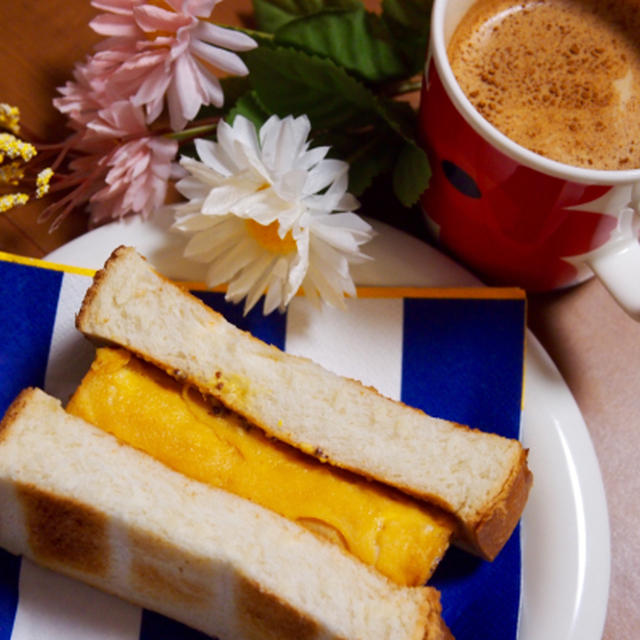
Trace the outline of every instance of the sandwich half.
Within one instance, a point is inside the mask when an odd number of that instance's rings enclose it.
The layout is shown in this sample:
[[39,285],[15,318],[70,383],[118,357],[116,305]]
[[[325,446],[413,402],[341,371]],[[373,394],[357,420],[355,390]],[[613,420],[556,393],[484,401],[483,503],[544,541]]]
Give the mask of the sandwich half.
[[[358,382],[336,375],[307,359],[287,354],[241,331],[189,293],[156,272],[146,260],[130,247],[116,248],[88,291],[76,320],[77,328],[94,341],[119,345],[214,398],[265,433],[321,460],[380,482],[435,505],[451,514],[456,520],[456,543],[487,559],[493,559],[508,540],[522,513],[532,482],[526,451],[517,440],[506,438],[433,417],[385,397]],[[299,401],[298,388],[305,388],[304,402]]]
[[23,391],[9,408],[0,426],[0,545],[15,554],[22,554],[41,564],[225,640],[443,640],[451,637],[441,618],[438,592],[429,587],[399,587],[330,543],[286,519],[247,500],[186,477],[83,420],[65,412],[57,400],[32,387]]
[[95,360],[66,406],[67,411],[112,434],[120,440],[145,452],[180,473],[248,499],[274,511],[339,545],[395,582],[404,586],[418,586],[426,583],[448,547],[453,527],[452,519],[437,509],[388,487],[324,463],[266,435],[220,404],[187,384],[179,383],[163,371],[120,348],[101,347],[97,350]]

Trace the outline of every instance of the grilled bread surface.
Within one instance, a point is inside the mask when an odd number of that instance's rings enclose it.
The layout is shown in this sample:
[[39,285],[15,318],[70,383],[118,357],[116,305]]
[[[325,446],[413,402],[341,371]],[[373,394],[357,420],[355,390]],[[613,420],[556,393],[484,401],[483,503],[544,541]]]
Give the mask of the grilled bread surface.
[[130,247],[120,247],[112,254],[87,293],[75,324],[92,340],[120,345],[212,396],[268,434],[322,460],[389,485],[434,504],[454,515],[458,523],[457,543],[487,559],[493,559],[508,540],[521,515],[532,483],[526,452],[517,440],[506,438],[433,417],[384,396],[354,380],[343,378],[304,358],[285,353],[238,329],[195,297],[157,273],[146,260]]
[[57,400],[36,389],[25,389],[14,402],[0,424],[0,546],[139,605],[161,613],[223,640],[443,640],[451,637],[440,616],[439,594],[430,587],[400,588],[333,545],[280,516],[244,499],[189,479],[81,419],[66,413]]

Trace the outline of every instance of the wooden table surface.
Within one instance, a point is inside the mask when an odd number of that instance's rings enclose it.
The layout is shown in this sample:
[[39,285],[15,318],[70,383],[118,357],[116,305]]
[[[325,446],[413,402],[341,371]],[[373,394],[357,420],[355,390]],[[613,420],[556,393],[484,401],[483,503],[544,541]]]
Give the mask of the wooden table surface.
[[[574,396],[586,422],[600,462],[609,508],[612,541],[612,570],[610,596],[604,636],[606,640],[640,639],[640,466],[636,458],[640,445],[640,325],[629,318],[618,308],[598,281],[593,280],[564,292],[529,296],[529,326],[555,362]],[[86,26],[95,13],[88,0],[68,0],[61,2],[46,0],[23,0],[16,2],[0,1],[0,22],[3,34],[0,44],[0,101],[20,106],[23,122],[43,140],[58,141],[64,136],[64,123],[50,104],[56,88],[70,78],[73,65],[91,50],[98,37]],[[0,250],[40,257],[86,231],[86,219],[83,213],[75,212],[54,234],[36,220],[42,205],[36,202],[0,215]],[[218,22],[231,23],[250,11],[249,0],[228,0],[216,9]]]

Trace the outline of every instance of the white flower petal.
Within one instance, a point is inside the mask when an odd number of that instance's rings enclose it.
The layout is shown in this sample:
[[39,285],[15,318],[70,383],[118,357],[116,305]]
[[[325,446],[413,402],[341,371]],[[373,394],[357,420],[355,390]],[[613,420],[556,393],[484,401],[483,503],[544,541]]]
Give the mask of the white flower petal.
[[318,146],[307,150],[299,159],[298,166],[303,169],[309,170],[326,157],[326,156],[331,147],[325,146]]
[[266,291],[269,283],[272,277],[272,271],[277,263],[275,259],[272,259],[270,264],[264,269],[263,273],[254,283],[250,289],[246,297],[244,309],[245,316],[255,305]]
[[200,160],[205,164],[208,169],[212,169],[222,177],[230,177],[237,169],[233,159],[229,158],[220,145],[210,140],[197,138],[194,142]]
[[[324,189],[330,185],[340,177],[348,174],[349,164],[343,161],[332,159],[322,160],[309,171],[304,190],[305,195],[310,194],[314,194]],[[346,183],[343,190],[346,191]]]
[[260,129],[260,141],[265,165],[276,175],[281,175],[295,168],[298,158],[305,150],[307,137],[311,129],[310,122],[306,115],[295,118],[289,116],[282,120],[272,115]]
[[298,200],[302,195],[309,175],[305,171],[293,169],[288,171],[278,180],[274,181],[273,188],[281,198],[289,200]]
[[219,145],[227,156],[233,159],[237,171],[249,171],[263,177],[268,183],[266,170],[261,160],[259,142],[255,128],[249,120],[239,115],[234,120],[233,125],[223,122],[219,123],[217,132]]
[[256,259],[259,254],[256,250],[255,243],[249,238],[244,238],[228,249],[211,262],[207,276],[207,284],[210,286],[216,286],[230,280],[247,265]]
[[203,213],[214,215],[222,215],[227,214],[236,202],[244,196],[244,192],[239,190],[237,186],[233,184],[223,184],[210,190],[204,202],[202,208]]
[[336,205],[334,210],[342,212],[352,212],[360,207],[360,202],[353,195],[349,193],[345,193],[339,200]]
[[230,208],[230,212],[242,218],[252,218],[263,224],[268,224],[276,219],[281,205],[279,199],[269,190],[248,192],[235,202]]
[[182,196],[190,200],[198,200],[202,202],[208,193],[209,189],[195,178],[190,176],[179,179],[175,184],[176,188]]
[[203,231],[197,232],[192,236],[184,250],[184,256],[191,259],[200,258],[205,259],[208,261],[215,259],[220,253],[235,245],[239,238],[239,234],[231,232],[226,233],[218,224]]
[[337,287],[330,282],[329,278],[325,276],[324,272],[320,268],[309,269],[309,271],[303,285],[305,292],[316,289],[318,297],[330,305],[341,309],[345,308],[342,289],[341,287]]
[[257,257],[255,261],[247,266],[229,283],[225,297],[228,300],[232,302],[238,302],[248,294],[268,268],[273,259],[271,255],[265,253]]
[[218,217],[202,215],[199,211],[189,215],[190,214],[185,215],[174,222],[171,228],[186,233],[193,233],[207,229],[208,229],[216,225],[220,220]]
[[[207,277],[210,284],[228,281],[226,299],[236,303],[245,298],[245,314],[265,295],[263,311],[268,314],[277,308],[284,309],[302,285],[309,298],[321,300],[335,306],[342,306],[344,294],[355,295],[355,286],[350,274],[350,265],[367,259],[359,247],[373,236],[370,226],[351,211],[360,204],[348,191],[348,165],[341,160],[326,159],[327,147],[308,148],[309,122],[307,116],[283,118],[271,117],[258,133],[252,123],[242,116],[237,116],[232,124],[219,122],[217,143],[205,140],[195,142],[200,161],[183,158],[180,165],[189,174],[178,182],[178,189],[190,199],[188,204],[175,205],[176,219],[175,228],[191,235],[184,255],[209,264]],[[264,226],[260,240],[253,235],[259,230],[247,220]],[[294,249],[289,240],[291,235],[296,243]]]
[[180,165],[191,174],[193,178],[200,181],[204,187],[214,187],[224,183],[225,176],[212,169],[205,164],[184,155],[180,160]]
[[363,235],[368,240],[372,238],[375,233],[372,226],[359,216],[351,212],[345,212],[322,216],[319,220],[319,223],[325,226],[338,227],[346,229],[357,234]]
[[298,253],[290,262],[289,274],[284,293],[284,303],[288,304],[301,287],[309,267],[309,238],[308,234],[304,234],[302,238],[297,238]]
[[266,284],[266,293],[262,312],[266,315],[279,308],[284,310],[288,300],[285,300],[285,290],[290,269],[289,261],[285,258],[281,256],[274,265],[270,273],[269,278]]

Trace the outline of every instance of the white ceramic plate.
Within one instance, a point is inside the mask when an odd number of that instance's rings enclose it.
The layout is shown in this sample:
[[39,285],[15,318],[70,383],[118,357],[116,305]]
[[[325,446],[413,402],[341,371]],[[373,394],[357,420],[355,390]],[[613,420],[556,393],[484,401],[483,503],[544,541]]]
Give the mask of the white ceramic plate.
[[[528,334],[522,438],[524,445],[530,449],[530,464],[535,480],[522,522],[523,564],[523,592],[518,640],[597,640],[601,637],[605,618],[610,568],[609,525],[604,491],[597,459],[583,419],[572,396],[551,360],[533,336]],[[400,286],[462,286],[480,284],[474,277],[440,253],[416,239],[386,226],[374,223],[380,233],[366,248],[374,260],[353,270],[357,284]],[[121,244],[133,245],[167,276],[190,280],[203,280],[203,270],[179,256],[185,239],[167,231],[167,222],[160,220],[154,223],[134,220],[103,227],[82,236],[50,254],[47,258],[55,262],[99,269],[114,248]]]

